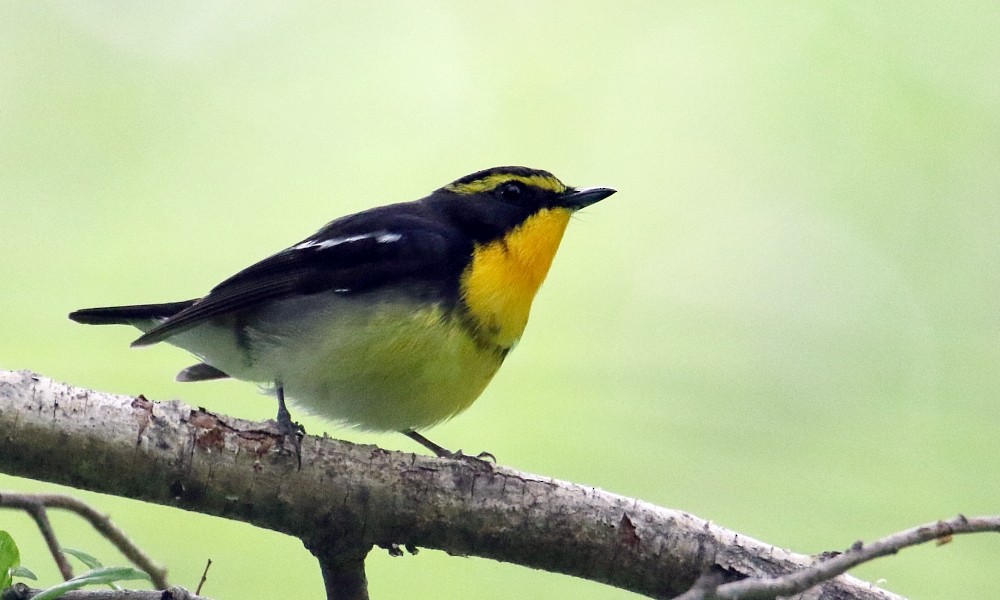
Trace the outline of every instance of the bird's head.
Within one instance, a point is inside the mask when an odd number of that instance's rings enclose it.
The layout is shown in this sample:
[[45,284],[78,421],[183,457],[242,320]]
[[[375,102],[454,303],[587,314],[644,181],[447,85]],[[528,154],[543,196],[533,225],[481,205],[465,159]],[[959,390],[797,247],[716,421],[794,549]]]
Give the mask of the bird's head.
[[486,243],[503,237],[529,220],[536,220],[540,217],[565,224],[572,213],[591,205],[615,193],[614,189],[597,187],[580,189],[567,186],[549,172],[517,166],[506,166],[483,170],[463,177],[435,191],[428,199],[430,203],[441,208],[461,223],[477,242]]
[[471,256],[460,277],[460,294],[477,340],[491,347],[509,349],[520,337],[526,325],[532,301],[548,271],[572,213],[610,196],[615,190],[608,188],[569,188],[549,172],[519,167],[497,167],[468,175],[434,192],[425,201],[460,228],[471,243]]

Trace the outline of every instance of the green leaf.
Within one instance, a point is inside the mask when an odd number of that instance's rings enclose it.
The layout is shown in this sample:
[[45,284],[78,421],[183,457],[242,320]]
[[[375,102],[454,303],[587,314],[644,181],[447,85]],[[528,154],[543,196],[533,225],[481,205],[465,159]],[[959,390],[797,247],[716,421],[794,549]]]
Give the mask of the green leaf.
[[34,597],[34,600],[55,600],[67,592],[79,589],[88,585],[97,585],[108,584],[118,581],[143,580],[150,581],[149,576],[144,572],[131,567],[102,567],[82,574],[70,580],[46,589]]
[[0,589],[7,589],[12,583],[12,570],[18,567],[20,562],[19,551],[12,537],[7,531],[0,531]]
[[24,578],[32,580],[38,580],[37,576],[29,569],[23,566],[19,566],[14,568],[10,572],[11,576]]
[[87,553],[83,552],[84,551],[66,547],[68,548],[63,548],[63,552],[72,556],[73,556],[82,562],[91,569],[98,569],[104,567],[100,560]]

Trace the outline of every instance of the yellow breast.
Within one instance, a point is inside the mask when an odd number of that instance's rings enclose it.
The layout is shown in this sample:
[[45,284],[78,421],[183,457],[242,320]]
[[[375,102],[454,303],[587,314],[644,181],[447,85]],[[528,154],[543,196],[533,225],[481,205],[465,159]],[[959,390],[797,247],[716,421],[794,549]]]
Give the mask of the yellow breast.
[[461,292],[478,338],[503,348],[510,348],[520,337],[527,323],[532,301],[548,271],[571,215],[567,208],[542,209],[500,240],[476,247],[471,262],[462,275]]

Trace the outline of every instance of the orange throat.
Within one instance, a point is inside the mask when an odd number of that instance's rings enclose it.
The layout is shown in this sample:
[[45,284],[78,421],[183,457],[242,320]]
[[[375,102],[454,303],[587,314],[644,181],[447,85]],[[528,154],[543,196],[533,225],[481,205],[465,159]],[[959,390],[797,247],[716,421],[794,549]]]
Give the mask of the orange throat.
[[476,247],[471,262],[462,274],[461,291],[477,338],[504,349],[512,347],[521,336],[528,320],[532,301],[546,276],[572,213],[567,208],[542,209],[530,217],[500,240]]

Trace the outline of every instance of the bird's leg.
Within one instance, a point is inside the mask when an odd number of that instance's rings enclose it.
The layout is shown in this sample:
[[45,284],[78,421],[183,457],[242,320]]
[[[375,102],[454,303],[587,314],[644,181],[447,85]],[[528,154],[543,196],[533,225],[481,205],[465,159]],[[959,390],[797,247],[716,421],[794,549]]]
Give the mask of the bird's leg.
[[448,450],[430,440],[424,436],[413,430],[408,430],[401,432],[405,435],[434,453],[437,457],[444,458],[454,458],[457,454],[461,454],[461,452],[456,453]]
[[301,468],[301,441],[305,433],[304,428],[299,424],[292,421],[290,413],[287,408],[285,401],[283,387],[279,382],[275,382],[278,404],[277,423],[280,431],[286,440],[290,440],[293,446],[296,456],[299,470]]
[[496,459],[491,453],[483,451],[474,457],[465,455],[461,450],[455,451],[451,451],[433,442],[421,434],[413,430],[407,430],[402,433],[434,453],[438,458],[447,458],[463,460],[474,460],[485,463],[488,459],[496,464]]

